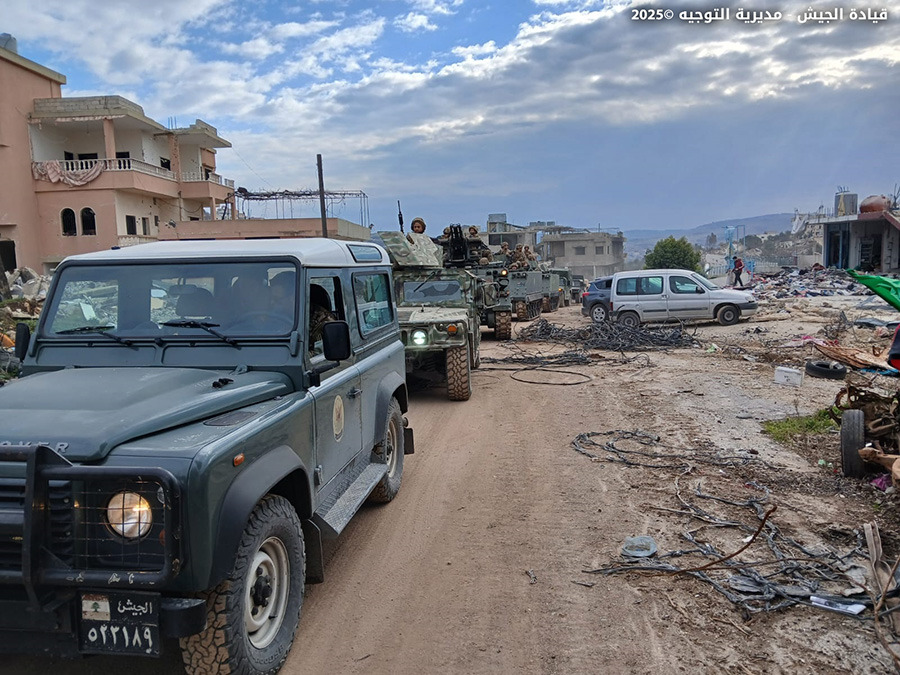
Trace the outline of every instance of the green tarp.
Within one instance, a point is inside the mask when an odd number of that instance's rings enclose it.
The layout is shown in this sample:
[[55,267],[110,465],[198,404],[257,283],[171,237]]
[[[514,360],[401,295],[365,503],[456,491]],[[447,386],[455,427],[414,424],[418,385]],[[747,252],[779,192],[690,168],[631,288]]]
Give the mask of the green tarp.
[[866,286],[896,309],[900,310],[900,280],[881,276],[861,274],[853,270],[846,270],[847,274],[851,276],[854,280]]

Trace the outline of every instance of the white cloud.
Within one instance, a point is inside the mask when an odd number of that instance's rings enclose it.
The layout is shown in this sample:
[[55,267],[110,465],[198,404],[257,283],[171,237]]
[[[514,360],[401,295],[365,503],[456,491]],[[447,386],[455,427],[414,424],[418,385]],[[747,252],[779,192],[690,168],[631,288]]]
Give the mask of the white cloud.
[[448,16],[454,14],[456,9],[463,5],[464,0],[410,0],[410,6],[419,11],[428,14],[436,14]]
[[223,43],[220,47],[223,53],[236,55],[255,60],[262,60],[272,55],[283,51],[282,45],[273,43],[265,38],[260,37],[238,44]]
[[315,20],[304,23],[292,22],[278,24],[272,27],[269,32],[272,38],[279,41],[294,38],[301,38],[319,34],[338,25],[338,21],[333,21]]
[[469,59],[477,57],[486,56],[497,52],[497,47],[494,41],[492,40],[480,45],[473,45],[462,47],[455,47],[451,50],[454,55],[465,59]]
[[432,31],[437,30],[438,26],[430,21],[427,15],[419,13],[410,12],[407,15],[398,17],[394,20],[393,25],[403,32],[410,33],[425,31]]

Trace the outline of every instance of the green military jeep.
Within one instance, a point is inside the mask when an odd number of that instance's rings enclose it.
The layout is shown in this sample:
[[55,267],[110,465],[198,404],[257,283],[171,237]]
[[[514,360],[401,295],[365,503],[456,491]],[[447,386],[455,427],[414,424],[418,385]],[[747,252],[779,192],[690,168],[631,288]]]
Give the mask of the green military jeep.
[[404,455],[413,451],[413,434],[406,426],[407,390],[390,266],[386,253],[376,245],[319,239],[163,242],[67,258],[58,268],[34,336],[23,323],[17,329],[16,351],[23,360],[22,378],[0,387],[0,651],[67,655],[100,654],[160,655],[162,637],[178,637],[187,672],[275,673],[287,657],[299,619],[305,584],[323,581],[322,537],[337,537],[364,501],[389,502],[400,488]]
[[478,278],[464,268],[443,267],[442,252],[424,234],[404,236],[401,232],[378,232],[392,259],[397,306],[402,336],[406,349],[407,372],[422,375],[436,373],[446,380],[447,392],[449,400],[468,400],[471,395],[471,370],[480,366],[480,312],[476,294],[479,288]]

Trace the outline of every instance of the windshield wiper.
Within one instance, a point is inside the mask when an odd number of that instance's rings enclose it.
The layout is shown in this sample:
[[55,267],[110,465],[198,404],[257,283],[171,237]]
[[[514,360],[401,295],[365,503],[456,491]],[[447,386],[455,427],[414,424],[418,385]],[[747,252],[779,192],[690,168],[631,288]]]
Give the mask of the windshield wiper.
[[108,331],[116,327],[111,325],[103,326],[84,326],[54,332],[58,335],[85,334],[94,334],[103,335],[119,343],[131,347],[133,342]]
[[426,277],[426,279],[421,282],[412,292],[414,293],[418,291],[421,287],[427,283],[437,275],[441,270],[440,268],[436,269]]
[[159,325],[170,327],[176,327],[197,328],[202,329],[231,345],[239,348],[238,342],[231,338],[214,329],[221,325],[217,323],[196,321],[197,320],[173,320],[165,322]]

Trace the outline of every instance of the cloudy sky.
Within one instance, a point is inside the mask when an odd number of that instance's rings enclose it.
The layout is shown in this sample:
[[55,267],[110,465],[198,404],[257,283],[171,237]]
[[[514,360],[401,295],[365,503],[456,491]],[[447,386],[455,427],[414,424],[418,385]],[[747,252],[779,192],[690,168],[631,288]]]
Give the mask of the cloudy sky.
[[[418,214],[434,229],[452,222],[484,224],[488,213],[504,212],[515,224],[544,219],[575,227],[632,228],[688,227],[718,220],[830,206],[838,184],[866,195],[891,192],[900,179],[900,0],[830,2],[656,3],[578,0],[83,0],[1,0],[0,31],[15,35],[20,54],[68,76],[63,95],[119,94],[140,104],[149,116],[165,124],[173,116],[182,127],[201,117],[234,145],[218,153],[219,172],[252,191],[315,188],[317,152],[323,154],[327,189],[361,190],[369,195],[370,220],[380,229],[396,228],[396,201],[401,199],[407,223]],[[730,17],[689,23],[680,13],[727,9]],[[887,10],[887,21],[850,20],[850,10]],[[336,215],[359,221],[357,202],[336,207]],[[780,12],[782,18],[748,23],[752,11]],[[843,19],[824,23],[822,13],[843,9]],[[252,215],[264,215],[257,202]]]

